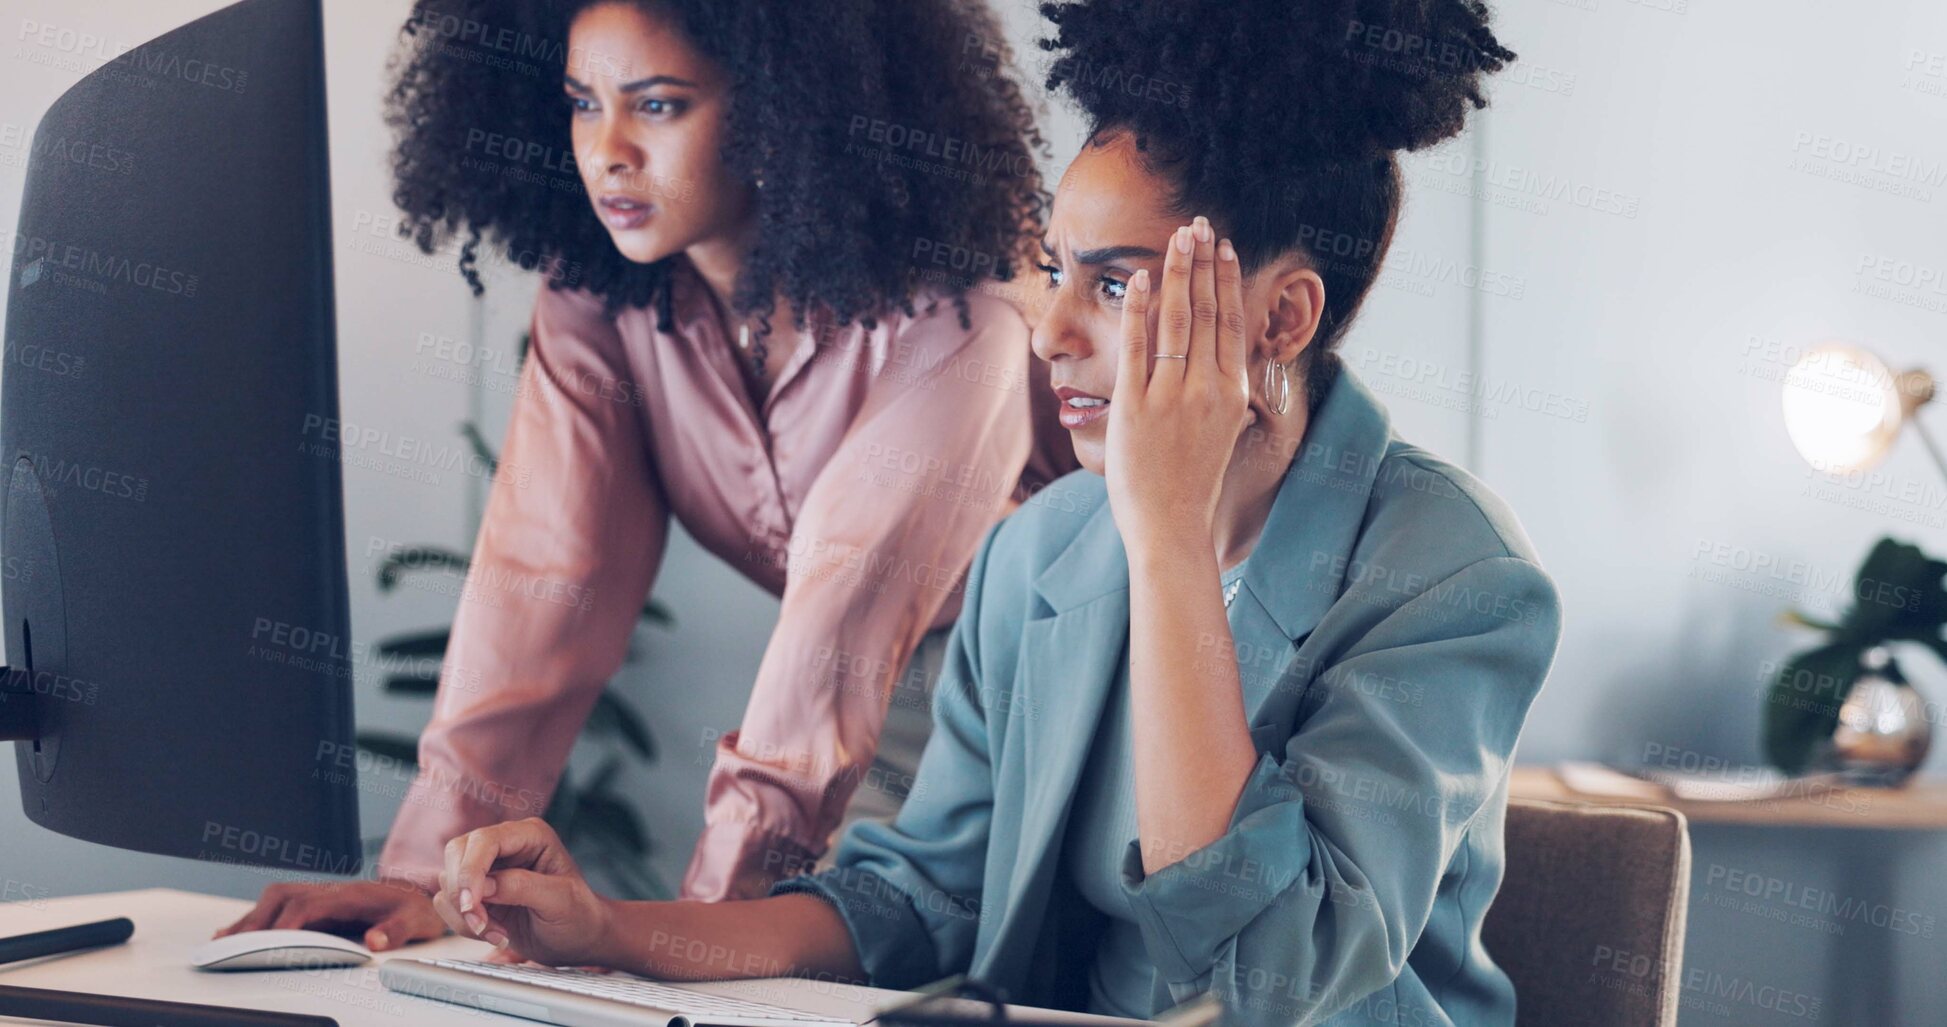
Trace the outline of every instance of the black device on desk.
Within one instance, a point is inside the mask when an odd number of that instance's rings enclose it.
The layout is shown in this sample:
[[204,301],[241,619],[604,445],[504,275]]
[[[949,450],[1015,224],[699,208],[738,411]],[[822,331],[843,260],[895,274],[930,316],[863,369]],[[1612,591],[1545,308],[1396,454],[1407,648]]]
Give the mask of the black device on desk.
[[[110,846],[165,855],[349,875],[361,869],[355,778],[340,757],[354,745],[337,390],[322,27],[319,0],[243,0],[114,58],[72,86],[40,119],[8,269],[4,386],[0,386],[0,474],[7,478],[0,521],[0,600],[8,665],[0,681],[0,740],[13,740],[25,815],[47,829]],[[127,1001],[0,988],[0,1013],[103,1024],[142,1014]],[[199,1022],[277,1023],[261,1013],[230,1021],[212,1006]],[[184,1015],[179,1004],[157,1004],[143,1023]]]

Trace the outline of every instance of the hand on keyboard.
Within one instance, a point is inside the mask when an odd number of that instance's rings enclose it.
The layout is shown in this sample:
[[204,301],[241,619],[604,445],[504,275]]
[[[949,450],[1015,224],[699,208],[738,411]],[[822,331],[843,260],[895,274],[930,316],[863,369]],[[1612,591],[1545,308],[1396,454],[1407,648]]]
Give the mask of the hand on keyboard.
[[[525,965],[530,967],[547,965],[531,959],[511,947],[505,948],[496,948],[487,953],[479,962],[496,966],[517,967]],[[597,965],[565,966],[554,967],[558,969],[583,971],[591,973],[610,973],[619,972],[615,968]]]
[[537,817],[483,827],[447,842],[439,888],[432,903],[442,919],[462,936],[484,939],[509,954],[511,963],[529,959],[548,965],[606,965],[611,914],[608,901],[595,894],[551,826]]

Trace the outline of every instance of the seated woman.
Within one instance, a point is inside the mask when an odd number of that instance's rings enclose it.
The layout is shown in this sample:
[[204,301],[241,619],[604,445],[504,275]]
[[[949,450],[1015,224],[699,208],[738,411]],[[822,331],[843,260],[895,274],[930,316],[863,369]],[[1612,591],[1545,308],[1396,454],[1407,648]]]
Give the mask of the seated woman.
[[[479,830],[449,843],[436,907],[455,929],[549,964],[598,964],[670,979],[829,973],[900,989],[964,971],[1004,989],[1013,1001],[1144,1017],[1211,989],[1239,1023],[1512,1023],[1514,991],[1479,940],[1482,919],[1499,885],[1510,754],[1558,643],[1559,598],[1510,509],[1467,473],[1393,436],[1381,404],[1331,355],[1379,271],[1402,198],[1397,153],[1451,137],[1481,100],[1478,78],[1509,60],[1473,0],[1357,4],[1381,31],[1425,41],[1422,60],[1377,48],[1319,5],[1282,0],[1083,1],[1046,7],[1057,28],[1050,84],[1066,89],[1092,119],[1093,135],[1060,182],[1045,242],[1048,295],[1032,341],[1065,402],[1062,416],[1082,466],[988,533],[973,565],[914,788],[895,822],[855,824],[828,870],[779,882],[767,899],[714,904],[613,902],[593,895],[547,826],[536,819]],[[1182,104],[1123,86],[1135,77],[1188,89]]]

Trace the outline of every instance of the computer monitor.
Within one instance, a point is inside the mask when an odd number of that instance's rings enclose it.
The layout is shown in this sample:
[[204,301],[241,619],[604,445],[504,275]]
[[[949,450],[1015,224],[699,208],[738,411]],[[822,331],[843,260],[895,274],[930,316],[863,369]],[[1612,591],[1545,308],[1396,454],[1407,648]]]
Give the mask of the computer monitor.
[[356,874],[361,864],[353,743],[351,654],[339,448],[322,21],[319,0],[244,0],[117,56],[76,83],[48,109],[35,132],[9,268],[0,422],[4,509],[0,516],[0,600],[7,660],[0,738],[12,738],[25,815],[53,832],[128,850],[294,870]]

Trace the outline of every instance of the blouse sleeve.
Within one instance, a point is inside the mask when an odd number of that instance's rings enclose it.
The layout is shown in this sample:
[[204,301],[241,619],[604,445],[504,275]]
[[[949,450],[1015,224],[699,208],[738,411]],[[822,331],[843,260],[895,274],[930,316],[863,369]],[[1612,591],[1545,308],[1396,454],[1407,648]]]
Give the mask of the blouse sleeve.
[[766,649],[740,729],[721,737],[706,792],[706,823],[682,887],[685,899],[761,898],[775,879],[811,869],[873,760],[894,682],[949,598],[958,600],[966,570],[983,533],[1007,510],[1030,449],[1027,327],[1012,307],[978,297],[970,299],[974,328],[962,330],[954,307],[946,302],[902,331],[881,367],[870,400],[807,495],[790,540],[780,619]]
[[981,897],[994,800],[989,728],[981,697],[1012,698],[982,684],[980,594],[986,560],[997,530],[990,530],[970,570],[966,607],[951,633],[932,710],[932,731],[916,773],[911,795],[891,824],[868,820],[855,823],[839,843],[833,867],[818,873],[784,878],[772,886],[772,895],[807,892],[826,900],[839,912],[871,985],[898,989],[919,987],[972,964],[981,916]]
[[445,841],[477,827],[543,813],[575,740],[601,690],[619,667],[665,546],[667,514],[648,451],[636,390],[614,325],[593,296],[544,288],[535,304],[530,351],[520,374],[512,417],[446,651],[432,717],[419,742],[419,768],[381,855],[379,873],[432,890],[436,885]]

